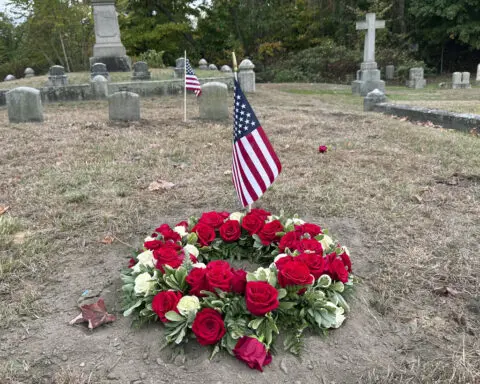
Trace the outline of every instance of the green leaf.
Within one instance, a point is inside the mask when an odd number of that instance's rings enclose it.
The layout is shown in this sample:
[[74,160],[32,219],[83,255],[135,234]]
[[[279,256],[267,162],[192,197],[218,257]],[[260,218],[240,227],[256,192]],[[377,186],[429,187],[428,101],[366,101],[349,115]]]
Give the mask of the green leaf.
[[289,310],[293,308],[298,303],[294,302],[280,302],[279,307],[280,309],[285,310]]
[[278,300],[280,300],[285,297],[287,296],[287,291],[285,289],[281,288],[282,289],[278,289]]
[[182,316],[176,312],[172,311],[168,311],[165,315],[166,318],[171,321],[176,322],[184,321],[186,320],[185,317]]
[[144,299],[140,299],[132,306],[125,311],[124,310],[123,316],[126,317],[130,316],[132,314],[133,310],[137,308],[142,304],[143,300]]
[[249,322],[248,327],[252,329],[257,330],[265,319],[264,317],[257,317],[257,318]]

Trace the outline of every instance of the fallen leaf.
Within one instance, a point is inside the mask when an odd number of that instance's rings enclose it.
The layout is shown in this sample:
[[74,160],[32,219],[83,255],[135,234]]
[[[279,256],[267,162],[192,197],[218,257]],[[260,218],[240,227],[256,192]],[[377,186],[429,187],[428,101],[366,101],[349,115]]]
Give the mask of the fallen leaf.
[[0,216],[7,212],[8,211],[10,207],[8,206],[6,206],[0,205]]
[[72,325],[85,322],[88,322],[88,328],[93,329],[103,324],[115,321],[116,319],[114,315],[108,314],[105,305],[103,298],[99,298],[98,301],[92,304],[87,304],[80,306],[82,312],[78,316],[71,320],[69,324]]
[[153,182],[148,186],[148,190],[151,191],[168,190],[174,187],[176,185],[172,183],[164,180],[158,180]]
[[109,244],[108,245],[113,243],[114,239],[114,237],[110,235],[108,235],[104,237],[101,241],[101,243],[105,244]]
[[401,117],[403,118],[398,119],[403,122],[408,120],[408,118],[406,117]]
[[434,288],[433,292],[437,294],[445,295],[445,296],[449,295],[453,296],[457,296],[459,293],[458,291],[450,287],[446,286],[442,286],[440,287]]
[[413,200],[418,203],[421,204],[423,200],[419,195],[415,195],[412,197],[412,201]]
[[225,172],[224,170],[224,175],[231,175],[232,173],[232,171],[230,170],[226,170]]

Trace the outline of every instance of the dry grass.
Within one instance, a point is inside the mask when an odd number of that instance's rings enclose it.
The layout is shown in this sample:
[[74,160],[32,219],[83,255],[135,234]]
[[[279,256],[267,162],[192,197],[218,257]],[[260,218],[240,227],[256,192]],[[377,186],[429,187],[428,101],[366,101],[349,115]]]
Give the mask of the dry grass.
[[[322,85],[264,85],[249,99],[285,166],[282,175],[261,201],[262,208],[296,214],[327,226],[332,219],[358,223],[361,243],[353,248],[358,273],[373,294],[368,299],[373,314],[388,325],[383,337],[396,346],[391,355],[397,363],[371,367],[361,380],[372,383],[474,383],[480,381],[480,351],[478,341],[480,329],[480,139],[457,132],[421,127],[380,115],[361,113],[361,100],[342,92],[322,91]],[[46,123],[7,125],[6,110],[1,110],[3,146],[0,155],[0,203],[11,207],[5,222],[12,220],[22,225],[1,224],[6,228],[0,250],[0,297],[7,305],[0,312],[0,327],[11,327],[14,321],[46,314],[41,304],[35,306],[37,296],[65,289],[66,280],[59,277],[67,264],[71,270],[80,271],[105,248],[98,242],[108,233],[127,243],[138,245],[139,239],[160,222],[172,221],[213,209],[234,210],[238,207],[229,176],[231,136],[230,122],[216,123],[197,121],[195,99],[189,98],[190,121],[182,123],[181,100],[172,97],[142,99],[142,121],[138,123],[108,123],[106,102],[93,102],[46,105]],[[172,190],[161,193],[148,192],[147,186],[158,178],[177,184]],[[58,383],[84,383],[89,377],[77,376],[56,379]],[[340,240],[348,246],[350,232],[340,227]],[[316,151],[321,143],[334,148],[323,156]],[[453,294],[441,295],[441,287],[448,287]],[[28,287],[40,283],[33,297]],[[124,247],[126,261],[129,250]]]

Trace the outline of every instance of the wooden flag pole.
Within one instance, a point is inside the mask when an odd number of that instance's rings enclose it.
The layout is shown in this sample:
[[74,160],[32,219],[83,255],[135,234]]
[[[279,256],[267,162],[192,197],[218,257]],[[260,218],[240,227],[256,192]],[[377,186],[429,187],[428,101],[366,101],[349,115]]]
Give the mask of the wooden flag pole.
[[188,121],[187,120],[187,97],[186,80],[186,62],[187,58],[186,53],[186,49],[184,52],[184,122]]
[[[238,69],[236,57],[235,52],[232,52],[233,69],[234,73],[234,77],[237,82],[238,80]],[[247,208],[247,212],[250,212],[252,208],[252,204],[248,204]]]

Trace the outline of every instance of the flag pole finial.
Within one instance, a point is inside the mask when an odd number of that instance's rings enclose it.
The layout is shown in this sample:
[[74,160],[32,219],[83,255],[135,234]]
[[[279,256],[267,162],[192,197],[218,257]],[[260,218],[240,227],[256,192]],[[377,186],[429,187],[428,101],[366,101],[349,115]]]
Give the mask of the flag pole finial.
[[232,51],[232,56],[233,66],[233,70],[235,74],[238,72],[238,68],[237,63],[235,52]]

